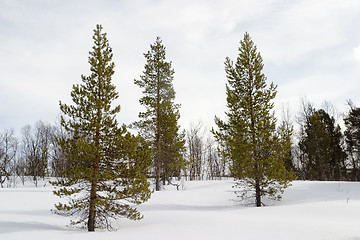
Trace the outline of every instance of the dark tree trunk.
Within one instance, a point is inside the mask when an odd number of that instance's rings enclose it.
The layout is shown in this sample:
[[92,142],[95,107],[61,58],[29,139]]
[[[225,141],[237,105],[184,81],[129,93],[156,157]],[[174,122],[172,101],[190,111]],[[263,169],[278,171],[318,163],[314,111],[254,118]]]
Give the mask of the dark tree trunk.
[[90,196],[90,205],[89,210],[88,227],[88,231],[91,232],[95,231],[95,210],[96,192],[96,185],[92,184],[92,186]]
[[156,191],[160,191],[160,163],[159,159],[156,159],[155,174],[155,189]]
[[256,196],[256,207],[261,207],[261,195],[259,182],[260,181],[256,180],[255,192]]
[[[97,124],[95,132],[95,150],[96,148],[95,156],[96,154],[93,164],[93,175],[91,179],[90,201],[89,211],[88,226],[88,231],[91,232],[95,231],[96,206],[98,176],[99,172],[100,156],[99,147],[100,149],[100,126],[102,113],[100,107],[98,107],[97,112]],[[101,99],[101,85],[99,88],[99,99]]]
[[[161,145],[160,130],[159,123],[157,123],[156,143],[155,164],[155,189],[156,191],[160,191],[161,175]],[[159,115],[159,113],[158,112],[158,117]],[[158,119],[157,121],[159,121],[159,118]],[[158,111],[159,112],[159,109]]]
[[160,191],[161,176],[161,133],[160,124],[161,118],[160,99],[161,101],[160,92],[160,78],[159,76],[160,74],[158,70],[157,75],[158,75],[157,80],[157,86],[156,105],[157,103],[156,110],[156,140],[155,138],[156,144],[156,151],[157,151],[155,155],[155,189],[156,191]]
[[94,165],[94,170],[91,184],[90,197],[89,215],[88,224],[88,231],[95,231],[95,222],[96,212],[97,184],[98,179],[97,178],[98,173],[99,169],[99,158],[98,156],[95,160]]

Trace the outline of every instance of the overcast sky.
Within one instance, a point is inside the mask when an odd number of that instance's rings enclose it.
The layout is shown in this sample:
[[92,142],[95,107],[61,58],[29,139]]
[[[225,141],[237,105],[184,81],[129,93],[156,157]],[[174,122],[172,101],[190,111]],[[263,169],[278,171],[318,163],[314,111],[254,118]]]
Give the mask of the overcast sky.
[[138,112],[143,109],[138,102],[142,91],[132,82],[142,74],[145,62],[143,53],[147,52],[157,36],[161,37],[167,51],[167,60],[172,61],[175,72],[174,85],[176,93],[176,102],[182,104],[180,124],[187,130],[190,123],[201,121],[208,127],[212,127],[215,114],[223,118],[226,104],[224,62],[226,55],[235,60],[238,54],[239,42],[247,30],[257,46],[264,60],[264,72],[268,80],[278,85],[278,94],[276,98],[276,112],[284,104],[289,104],[292,112],[298,111],[300,98],[305,97],[319,108],[324,100],[331,102],[340,111],[347,111],[346,100],[351,98],[355,104],[360,105],[360,0],[249,0],[176,1],[154,0],[143,1],[89,0],[0,0],[0,130],[14,128],[19,131],[24,125],[33,124],[38,120],[53,123],[60,114],[59,100],[71,104],[70,92],[73,84],[81,83],[81,74],[89,75],[88,53],[93,45],[92,35],[96,24],[102,24],[114,53],[115,71],[113,79],[120,96],[117,102],[123,108],[118,117],[119,122],[128,124],[138,119]]

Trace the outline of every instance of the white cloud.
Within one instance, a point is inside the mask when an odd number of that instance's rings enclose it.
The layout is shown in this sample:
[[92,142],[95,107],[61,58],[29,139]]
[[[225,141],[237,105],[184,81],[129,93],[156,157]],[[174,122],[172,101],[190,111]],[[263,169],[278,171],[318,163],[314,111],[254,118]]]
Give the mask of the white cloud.
[[[2,117],[5,113],[7,119],[16,119],[20,126],[30,123],[29,119],[41,118],[45,115],[55,117],[58,112],[58,100],[68,100],[72,84],[80,82],[80,74],[88,75],[87,57],[92,45],[92,31],[97,23],[101,23],[108,34],[110,44],[114,51],[114,61],[116,65],[114,80],[120,94],[119,102],[122,107],[119,119],[127,123],[136,120],[140,107],[138,100],[140,90],[133,83],[133,79],[138,77],[142,73],[145,62],[143,54],[155,40],[156,36],[161,36],[167,49],[167,59],[172,61],[175,72],[174,84],[177,95],[177,102],[182,103],[181,115],[181,123],[186,126],[189,122],[201,119],[208,124],[212,124],[214,115],[221,116],[225,110],[225,85],[224,60],[227,55],[234,60],[238,54],[237,49],[245,31],[249,32],[262,54],[269,79],[279,84],[279,100],[294,99],[306,94],[310,98],[345,99],[352,98],[348,88],[339,87],[345,80],[352,81],[352,89],[358,92],[356,80],[358,75],[353,66],[354,54],[359,58],[359,48],[351,49],[359,43],[360,34],[355,27],[360,20],[360,1],[310,0],[288,1],[276,0],[242,1],[235,0],[213,1],[165,1],[161,0],[127,1],[100,1],[96,0],[70,1],[21,1],[0,1],[0,29],[4,34],[0,35],[1,44],[0,49],[0,99],[7,104],[0,109]],[[31,113],[27,103],[31,103],[43,112],[42,116]],[[20,127],[12,125],[16,120],[10,120],[6,123],[0,117],[0,130],[4,127]],[[313,87],[305,89],[306,84]]]
[[356,60],[360,61],[360,45],[356,47],[353,49],[354,56]]
[[332,48],[342,44],[347,40],[348,29],[353,27],[356,21],[360,21],[360,16],[352,19],[354,15],[359,14],[360,6],[360,1],[353,1],[319,0],[317,1],[307,0],[301,1],[283,1],[278,3],[266,17],[255,30],[256,39],[260,39],[260,45],[263,50],[264,57],[269,61],[281,64],[305,58],[309,54],[315,55],[319,51]]

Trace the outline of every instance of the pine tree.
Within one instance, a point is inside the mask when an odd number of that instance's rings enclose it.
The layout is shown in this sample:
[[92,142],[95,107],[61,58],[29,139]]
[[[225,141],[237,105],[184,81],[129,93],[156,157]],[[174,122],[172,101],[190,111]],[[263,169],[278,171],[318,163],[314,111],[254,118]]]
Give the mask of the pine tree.
[[278,130],[278,134],[280,139],[282,148],[279,152],[279,154],[284,161],[285,168],[287,171],[292,172],[296,169],[293,163],[293,158],[291,149],[292,145],[292,139],[291,139],[293,132],[293,126],[288,123],[289,122],[283,121],[279,127]]
[[53,183],[60,188],[54,191],[55,195],[69,199],[68,203],[58,203],[54,212],[61,215],[79,217],[78,221],[74,221],[71,223],[87,225],[88,231],[93,231],[97,228],[111,228],[111,219],[116,219],[120,217],[126,217],[134,220],[141,219],[141,215],[133,205],[141,203],[149,199],[151,192],[145,175],[151,163],[151,153],[148,146],[140,137],[136,137],[129,133],[124,125],[119,127],[115,117],[120,110],[120,106],[113,107],[113,101],[118,98],[118,94],[112,82],[112,76],[114,72],[113,54],[105,33],[102,33],[102,25],[97,25],[93,35],[94,45],[90,53],[89,60],[91,75],[87,77],[82,75],[82,84],[74,85],[71,94],[74,105],[60,104],[60,108],[64,115],[61,120],[61,124],[67,132],[70,137],[57,139],[67,160],[68,166],[63,176],[68,176]]
[[153,158],[155,181],[155,189],[159,192],[161,183],[164,184],[174,176],[179,176],[184,163],[183,153],[184,149],[184,133],[179,133],[179,129],[178,120],[180,116],[179,110],[180,105],[174,103],[175,93],[172,82],[174,77],[174,71],[171,65],[171,62],[167,62],[165,48],[160,37],[157,37],[156,42],[150,46],[151,50],[144,54],[147,61],[144,71],[139,80],[135,80],[134,83],[143,89],[144,96],[138,101],[146,108],[146,112],[140,112],[139,116],[142,120],[133,124],[139,128],[143,136],[151,143],[153,151]]
[[344,179],[346,172],[345,161],[346,155],[341,146],[342,134],[339,125],[336,126],[334,118],[329,116],[329,114],[322,109],[313,112],[308,119],[305,128],[305,133],[302,137],[299,143],[300,150],[304,152],[307,160],[304,165],[305,171],[305,178],[311,180],[340,180]]
[[[231,161],[231,172],[236,179],[243,179],[234,186],[238,186],[245,183],[247,191],[242,192],[241,198],[250,197],[255,197],[255,203],[258,208],[262,205],[261,197],[266,196],[280,199],[283,189],[287,187],[293,178],[292,174],[286,171],[284,164],[284,160],[280,152],[291,151],[284,149],[289,147],[288,143],[282,139],[276,131],[276,119],[272,110],[274,106],[272,102],[276,95],[276,86],[272,83],[267,87],[265,75],[262,73],[263,65],[261,56],[248,33],[245,33],[244,38],[240,43],[239,51],[239,55],[235,64],[227,57],[224,65],[228,82],[226,87],[228,112],[226,112],[227,122],[216,117],[215,120],[219,130],[213,132],[222,149],[222,154]],[[253,195],[248,196],[248,191],[253,192]]]
[[360,177],[360,108],[356,107],[349,101],[350,110],[344,120],[346,128],[345,132],[344,132],[346,144],[346,151],[349,157],[350,162],[351,176],[351,180],[359,181]]

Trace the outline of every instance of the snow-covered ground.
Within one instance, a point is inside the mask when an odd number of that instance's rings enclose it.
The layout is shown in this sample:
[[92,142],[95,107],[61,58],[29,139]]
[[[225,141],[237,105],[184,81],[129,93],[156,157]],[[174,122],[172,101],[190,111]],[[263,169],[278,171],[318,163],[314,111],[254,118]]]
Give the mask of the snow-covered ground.
[[135,240],[142,239],[170,240],[185,239],[207,240],[216,239],[251,239],[272,240],[313,239],[360,240],[360,183],[342,182],[308,182],[296,181],[285,191],[282,202],[270,202],[267,207],[258,208],[239,205],[233,192],[231,179],[221,181],[205,181],[185,182],[185,190],[178,191],[173,187],[168,187],[167,191],[155,192],[149,201],[138,207],[144,216],[143,220],[134,222],[126,219],[119,220],[115,226],[118,230],[114,232],[100,231],[89,233],[83,229],[68,227],[69,218],[52,214],[50,210],[59,199],[52,195],[52,188],[49,184],[36,188],[30,185],[23,187],[19,184],[14,188],[8,188],[0,189],[0,240],[47,239],[53,240],[104,239],[108,240],[117,239]]

